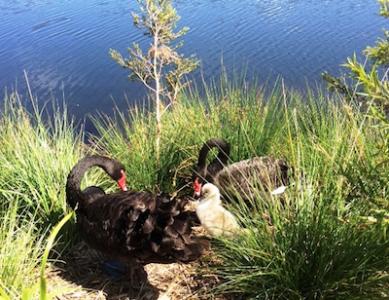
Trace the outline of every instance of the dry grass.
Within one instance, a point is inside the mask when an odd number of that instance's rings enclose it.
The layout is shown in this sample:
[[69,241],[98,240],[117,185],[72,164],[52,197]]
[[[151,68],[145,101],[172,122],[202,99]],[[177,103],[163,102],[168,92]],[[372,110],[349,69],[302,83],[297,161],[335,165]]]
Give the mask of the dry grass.
[[[140,291],[132,289],[129,283],[125,278],[115,279],[111,278],[101,270],[101,264],[104,258],[100,253],[88,247],[84,242],[80,242],[72,248],[65,257],[51,265],[47,270],[47,278],[49,285],[49,292],[57,299],[65,300],[82,299],[110,300],[129,299],[158,299],[162,300],[207,299],[212,299],[209,292],[217,282],[216,278],[211,276],[203,276],[200,271],[206,265],[200,261],[189,264],[172,263],[174,264],[150,264],[144,267],[148,274],[148,282],[143,285]],[[215,298],[220,300],[225,298]]]

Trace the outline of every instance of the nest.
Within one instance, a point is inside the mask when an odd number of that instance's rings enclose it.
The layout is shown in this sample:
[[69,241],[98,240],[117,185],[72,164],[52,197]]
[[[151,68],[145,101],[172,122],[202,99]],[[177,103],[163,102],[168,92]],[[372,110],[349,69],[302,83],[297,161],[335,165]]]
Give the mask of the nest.
[[188,264],[175,263],[169,264],[149,264],[144,267],[148,275],[148,281],[143,283],[140,289],[134,290],[125,276],[116,279],[109,276],[103,272],[101,265],[105,258],[98,252],[92,249],[84,242],[80,242],[72,248],[66,256],[61,257],[62,261],[57,261],[49,266],[46,274],[49,292],[55,299],[67,300],[78,299],[109,299],[113,300],[120,299],[158,299],[162,300],[207,299],[212,299],[208,292],[218,283],[216,277],[212,276],[207,276],[199,274],[199,270],[203,270],[207,267],[202,260]]

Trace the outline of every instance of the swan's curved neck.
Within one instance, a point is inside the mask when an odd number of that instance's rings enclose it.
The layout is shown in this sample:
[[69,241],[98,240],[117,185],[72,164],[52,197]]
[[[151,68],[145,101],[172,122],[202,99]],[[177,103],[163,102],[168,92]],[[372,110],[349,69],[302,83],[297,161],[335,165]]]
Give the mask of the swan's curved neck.
[[199,153],[199,155],[197,167],[197,171],[203,176],[205,175],[206,167],[206,159],[209,152],[212,148],[217,147],[219,151],[218,150],[217,160],[219,160],[222,164],[226,164],[227,163],[230,152],[230,145],[225,141],[221,139],[211,139],[204,144]]
[[106,173],[110,175],[108,171],[109,165],[112,164],[112,160],[106,157],[98,156],[87,156],[79,161],[73,168],[69,174],[67,179],[66,188],[66,196],[68,204],[74,209],[80,199],[83,199],[83,194],[81,190],[81,182],[85,174],[88,169],[94,166],[98,166],[105,170]]

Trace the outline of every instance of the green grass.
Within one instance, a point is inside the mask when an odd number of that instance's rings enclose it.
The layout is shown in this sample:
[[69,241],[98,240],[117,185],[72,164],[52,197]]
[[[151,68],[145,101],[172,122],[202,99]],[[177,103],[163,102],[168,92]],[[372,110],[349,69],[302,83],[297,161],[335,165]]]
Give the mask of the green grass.
[[[254,209],[249,209],[241,203],[232,204],[231,208],[237,215],[249,233],[235,240],[215,240],[214,248],[219,264],[212,264],[212,272],[218,275],[222,283],[211,293],[234,294],[238,298],[274,299],[371,298],[384,298],[388,282],[389,261],[387,227],[389,169],[387,155],[382,149],[388,132],[374,120],[341,99],[326,96],[318,92],[308,92],[306,97],[287,90],[280,83],[269,93],[256,86],[248,87],[244,81],[229,82],[226,78],[220,85],[212,84],[201,97],[195,90],[182,97],[182,101],[163,115],[163,130],[160,166],[155,161],[155,124],[153,114],[140,108],[117,112],[115,117],[95,116],[94,121],[99,134],[91,137],[93,144],[86,147],[82,137],[62,110],[55,106],[48,121],[34,103],[31,114],[24,108],[17,94],[7,96],[0,123],[0,215],[3,220],[0,235],[0,287],[15,298],[22,293],[23,282],[33,283],[42,257],[48,231],[67,214],[64,191],[67,174],[78,159],[87,153],[102,153],[121,160],[126,167],[129,188],[144,190],[191,193],[190,188],[184,186],[190,182],[192,169],[202,143],[210,137],[223,137],[232,144],[231,162],[259,155],[272,155],[285,158],[294,168],[294,185],[287,191],[284,207],[278,199],[263,199],[260,193],[251,200],[255,203]],[[112,190],[115,184],[97,171],[88,173],[85,184],[100,184]],[[73,227],[70,222],[61,230],[63,245],[75,240]],[[262,216],[263,212],[270,215],[273,227],[269,228]]]
[[50,120],[44,123],[44,111],[38,110],[36,103],[32,103],[32,112],[28,112],[23,106],[19,95],[15,93],[6,97],[4,107],[3,115],[0,122],[0,165],[1,169],[0,178],[0,186],[2,202],[9,204],[18,200],[20,207],[37,216],[36,220],[51,224],[56,223],[67,209],[64,200],[64,186],[68,172],[82,155],[82,135],[76,134],[72,123],[66,118],[66,111],[61,111],[59,107],[53,106],[53,113],[46,119]]
[[8,207],[7,211],[0,219],[0,288],[4,290],[12,299],[16,299],[22,288],[33,283],[36,279],[37,269],[40,263],[39,259],[43,252],[44,243],[43,238],[39,237],[36,225],[33,221],[29,221],[26,215],[18,215],[17,205],[13,205],[12,207]]
[[[281,206],[278,198],[263,199],[255,197],[257,204],[254,212],[242,214],[242,206],[233,207],[236,214],[240,216],[242,225],[249,229],[243,235],[231,240],[220,239],[214,242],[214,249],[217,259],[211,268],[223,283],[215,289],[215,293],[239,295],[243,299],[378,299],[388,297],[387,290],[389,286],[389,243],[386,233],[388,226],[388,219],[380,218],[370,218],[371,222],[360,214],[359,204],[353,209],[353,203],[345,203],[344,192],[321,189],[320,184],[311,182],[302,184],[301,188],[295,186],[290,188],[285,196],[285,205]],[[262,213],[267,213],[271,220],[271,226],[262,217]]]
[[[0,287],[14,299],[22,293],[22,288],[28,286],[36,280],[41,258],[49,229],[63,218],[68,210],[65,200],[65,186],[67,175],[75,163],[90,150],[83,143],[83,136],[76,133],[74,126],[67,118],[65,112],[56,106],[51,107],[52,115],[44,116],[46,111],[37,109],[36,103],[32,103],[32,110],[28,111],[22,104],[20,97],[16,92],[5,97],[0,122],[0,258]],[[61,243],[59,250],[77,238],[73,223],[68,223],[62,233]],[[85,182],[86,186],[97,182],[104,183],[108,179],[102,180],[101,172],[91,172]]]

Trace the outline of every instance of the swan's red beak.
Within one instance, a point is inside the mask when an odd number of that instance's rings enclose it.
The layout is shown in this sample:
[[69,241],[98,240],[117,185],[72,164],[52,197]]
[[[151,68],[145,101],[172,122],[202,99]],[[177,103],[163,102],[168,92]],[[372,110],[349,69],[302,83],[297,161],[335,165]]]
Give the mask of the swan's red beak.
[[197,176],[193,183],[194,197],[200,197],[201,193],[201,186],[202,186],[200,182],[199,181],[198,177]]
[[122,191],[126,191],[128,190],[126,184],[126,176],[124,170],[121,170],[121,174],[122,174],[121,178],[117,181],[119,187]]

